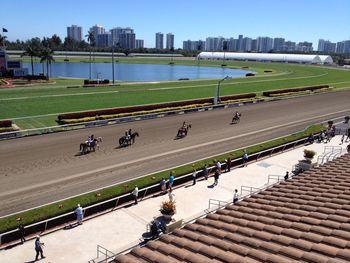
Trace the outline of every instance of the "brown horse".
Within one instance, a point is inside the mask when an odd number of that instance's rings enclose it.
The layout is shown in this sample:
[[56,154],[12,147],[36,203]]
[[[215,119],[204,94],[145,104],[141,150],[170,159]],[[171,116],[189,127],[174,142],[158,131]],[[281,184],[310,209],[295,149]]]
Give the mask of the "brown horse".
[[127,146],[131,145],[135,143],[135,138],[140,136],[138,132],[133,132],[128,139],[126,136],[122,136],[119,140],[119,143],[120,147]]
[[82,154],[86,154],[90,152],[95,152],[96,149],[99,149],[99,143],[102,142],[102,138],[101,137],[97,137],[99,138],[96,138],[91,142],[86,141],[80,144],[80,153]]

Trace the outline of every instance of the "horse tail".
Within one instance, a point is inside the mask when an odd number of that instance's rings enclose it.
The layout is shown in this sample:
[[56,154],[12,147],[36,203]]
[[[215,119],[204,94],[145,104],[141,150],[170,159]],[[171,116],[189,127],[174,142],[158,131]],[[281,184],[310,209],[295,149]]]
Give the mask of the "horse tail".
[[124,141],[124,137],[121,137],[119,140],[119,144],[122,145],[123,145]]

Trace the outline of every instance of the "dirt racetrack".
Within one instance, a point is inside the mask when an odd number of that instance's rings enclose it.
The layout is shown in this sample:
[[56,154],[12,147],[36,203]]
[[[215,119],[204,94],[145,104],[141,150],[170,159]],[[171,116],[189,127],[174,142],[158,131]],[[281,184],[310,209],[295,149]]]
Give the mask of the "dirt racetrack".
[[[2,216],[78,194],[147,174],[238,148],[298,131],[311,124],[350,114],[350,90],[264,103],[247,105],[242,107],[189,114],[144,121],[37,136],[5,141],[0,141],[0,216]],[[103,138],[100,149],[95,152],[86,155],[78,156],[79,144],[87,139],[90,134]],[[129,128],[140,133],[140,137],[136,138],[136,143],[130,147],[118,148],[117,140]],[[179,140],[174,139],[178,129],[185,120],[193,125],[187,137]],[[230,125],[233,114],[237,110],[243,114],[240,124]]]

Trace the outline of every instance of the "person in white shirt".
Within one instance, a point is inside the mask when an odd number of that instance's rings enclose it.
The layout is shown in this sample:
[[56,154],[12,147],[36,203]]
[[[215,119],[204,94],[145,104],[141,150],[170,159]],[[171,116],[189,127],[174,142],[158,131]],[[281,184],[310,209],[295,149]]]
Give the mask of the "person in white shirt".
[[135,202],[135,205],[138,204],[138,199],[137,201],[138,197],[138,193],[139,191],[137,186],[137,184],[132,192],[133,197]]
[[238,201],[239,197],[238,191],[236,188],[234,191],[233,199],[233,203],[236,203]]

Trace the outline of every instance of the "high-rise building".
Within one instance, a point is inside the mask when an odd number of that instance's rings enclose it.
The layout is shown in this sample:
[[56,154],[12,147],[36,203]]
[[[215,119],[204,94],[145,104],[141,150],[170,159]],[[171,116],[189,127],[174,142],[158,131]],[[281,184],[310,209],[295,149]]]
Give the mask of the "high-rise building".
[[227,41],[228,45],[228,51],[237,51],[238,40],[231,37],[231,39],[230,37]]
[[244,37],[242,41],[242,51],[246,52],[250,52],[252,49],[252,39],[247,37]]
[[311,46],[314,45],[310,42],[305,41],[303,42],[299,42],[296,47],[296,51],[303,52],[304,52],[308,53],[313,51],[313,47]]
[[144,48],[144,40],[140,39],[136,39],[135,44],[135,48]]
[[257,39],[252,39],[251,46],[251,51],[256,52],[258,51]]
[[109,33],[105,33],[99,34],[97,35],[96,44],[96,46],[100,48],[104,48],[111,47],[112,45],[112,40],[111,33],[107,32]]
[[239,52],[245,51],[243,49],[243,35],[239,35],[238,40],[237,46],[238,44],[237,49]]
[[103,26],[99,25],[95,24],[97,25],[92,26],[89,31],[93,33],[95,40],[96,42],[97,40],[97,36],[100,34],[104,34],[105,32],[105,28]]
[[169,50],[174,49],[174,34],[170,33],[169,32],[166,36],[166,50],[167,48]]
[[158,49],[163,49],[164,47],[164,43],[163,45],[164,39],[163,41],[164,37],[164,34],[160,32],[158,32],[157,34],[156,32],[155,41],[155,48]]
[[110,30],[111,34],[111,42],[113,46],[118,46],[119,48],[130,49],[135,48],[136,46],[136,34],[135,34],[133,29],[129,27],[124,28],[118,27],[117,27]]
[[188,41],[183,41],[183,49],[185,50],[196,51],[200,51],[205,50],[205,41],[200,40],[196,41],[186,40]]
[[319,38],[318,47],[318,51],[320,52],[331,53],[335,53],[336,49],[336,43],[333,43],[328,40],[320,39]]
[[343,40],[342,42],[337,42],[336,47],[336,53],[344,53],[345,44]]
[[259,37],[257,38],[257,42],[258,52],[260,52],[265,53],[271,51],[273,47],[273,39],[269,37]]
[[350,40],[343,41],[344,43],[344,53],[346,54],[350,54]]
[[296,50],[296,43],[291,41],[285,41],[282,51],[286,51],[291,52]]
[[273,50],[279,52],[279,51],[283,51],[283,47],[285,43],[285,39],[283,38],[274,38],[273,41]]
[[206,37],[206,42],[205,47],[206,51],[216,51],[219,49],[217,49],[219,42],[219,38],[215,37],[208,37],[207,39]]
[[110,30],[111,34],[112,44],[114,46],[120,46],[120,41],[119,37],[122,32],[123,32],[123,28],[119,27],[115,27]]
[[128,27],[129,28],[124,28],[122,32],[119,36],[120,40],[120,44],[121,48],[127,49],[131,49],[135,48],[136,42],[136,35],[134,32],[134,30]]
[[80,42],[83,40],[83,30],[81,26],[73,25],[69,27],[67,27],[67,38],[73,39],[74,40]]

